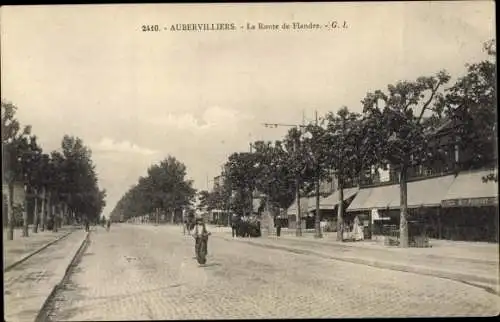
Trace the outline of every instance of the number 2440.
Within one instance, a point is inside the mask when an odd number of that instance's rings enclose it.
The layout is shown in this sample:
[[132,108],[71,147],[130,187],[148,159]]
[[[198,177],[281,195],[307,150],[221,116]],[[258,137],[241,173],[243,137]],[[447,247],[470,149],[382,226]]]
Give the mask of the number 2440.
[[142,25],[141,28],[142,32],[156,32],[160,31],[160,29],[158,25]]

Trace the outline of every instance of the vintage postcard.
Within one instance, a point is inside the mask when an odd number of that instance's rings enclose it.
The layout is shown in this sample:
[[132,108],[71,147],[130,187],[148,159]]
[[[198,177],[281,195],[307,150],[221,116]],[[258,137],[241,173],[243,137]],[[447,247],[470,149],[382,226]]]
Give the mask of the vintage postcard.
[[496,53],[495,6],[493,1],[403,1],[399,2],[143,4],[9,6],[0,7],[2,154],[2,194],[5,321],[65,321],[393,317],[497,316],[500,311]]

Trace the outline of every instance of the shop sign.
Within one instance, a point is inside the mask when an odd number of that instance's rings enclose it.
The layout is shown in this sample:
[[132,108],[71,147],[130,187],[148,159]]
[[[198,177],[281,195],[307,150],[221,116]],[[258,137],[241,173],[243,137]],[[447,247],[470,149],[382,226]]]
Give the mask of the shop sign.
[[498,198],[496,197],[487,197],[483,198],[473,198],[457,199],[443,200],[442,203],[441,203],[443,207],[476,207],[496,205],[498,204]]

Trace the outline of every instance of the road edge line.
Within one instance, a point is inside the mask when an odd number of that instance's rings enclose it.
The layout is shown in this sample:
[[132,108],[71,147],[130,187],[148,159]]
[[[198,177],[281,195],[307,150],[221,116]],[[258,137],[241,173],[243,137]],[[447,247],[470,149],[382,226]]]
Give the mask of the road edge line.
[[34,321],[37,322],[43,322],[50,321],[48,315],[50,311],[48,310],[52,300],[59,289],[62,287],[69,277],[71,269],[74,265],[82,256],[85,250],[89,240],[90,232],[86,232],[86,234],[81,243],[78,249],[71,260],[69,264],[66,268],[62,278],[52,289],[52,290],[48,296],[45,300]]
[[4,273],[9,271],[15,267],[22,263],[31,257],[39,253],[50,246],[72,234],[72,233],[77,230],[73,230],[51,241],[40,248],[29,254],[25,256],[19,260],[5,267],[3,271]]

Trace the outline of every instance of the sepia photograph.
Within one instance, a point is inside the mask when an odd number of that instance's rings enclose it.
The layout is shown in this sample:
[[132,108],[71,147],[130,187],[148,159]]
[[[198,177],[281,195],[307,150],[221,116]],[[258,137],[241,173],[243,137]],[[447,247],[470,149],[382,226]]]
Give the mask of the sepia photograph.
[[118,4],[14,5],[0,7],[0,71],[1,77],[3,301],[4,322],[347,318],[492,317],[500,314],[496,29],[495,2],[481,1],[444,1]]

